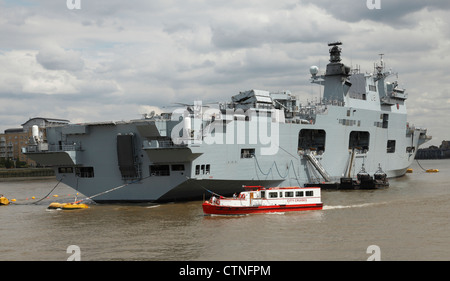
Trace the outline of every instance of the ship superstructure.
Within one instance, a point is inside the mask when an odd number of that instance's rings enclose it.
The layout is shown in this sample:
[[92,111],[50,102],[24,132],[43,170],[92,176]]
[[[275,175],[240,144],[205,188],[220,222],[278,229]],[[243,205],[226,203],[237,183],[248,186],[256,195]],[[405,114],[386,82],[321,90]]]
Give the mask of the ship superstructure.
[[242,191],[242,185],[283,186],[303,186],[307,184],[322,182],[338,182],[341,177],[355,177],[363,165],[368,173],[374,174],[381,166],[389,178],[403,175],[414,159],[418,147],[432,137],[426,136],[426,130],[410,126],[407,120],[406,101],[408,94],[394,82],[388,82],[389,71],[385,72],[383,61],[375,67],[374,73],[360,73],[341,63],[341,43],[330,43],[330,61],[324,74],[319,74],[318,67],[311,67],[311,83],[323,85],[323,98],[317,103],[300,104],[297,98],[288,91],[272,92],[254,89],[242,92],[232,97],[231,102],[220,103],[216,107],[205,105],[198,101],[169,113],[145,115],[142,119],[129,121],[74,124],[46,128],[46,140],[35,136],[26,150],[27,155],[42,165],[51,166],[55,169],[57,179],[98,202],[145,202],[199,199],[208,191],[226,195]]

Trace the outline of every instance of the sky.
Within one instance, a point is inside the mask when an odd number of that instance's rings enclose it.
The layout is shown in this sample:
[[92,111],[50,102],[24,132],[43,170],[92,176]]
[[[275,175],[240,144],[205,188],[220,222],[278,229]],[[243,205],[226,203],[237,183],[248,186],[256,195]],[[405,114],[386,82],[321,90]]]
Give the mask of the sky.
[[413,0],[339,0],[245,0],[136,0],[132,1],[114,0],[0,0],[0,133],[9,128],[17,128],[30,118],[39,117],[66,119],[74,123],[101,121],[115,121],[136,119],[153,110],[157,112],[171,112],[174,103],[223,102],[242,91],[256,89],[272,91],[289,90],[303,103],[318,98],[319,86],[310,84],[309,66],[317,65],[323,72],[329,58],[327,42],[341,41],[343,62],[354,67],[359,64],[361,71],[373,72],[374,63],[379,61],[379,54],[383,53],[386,67],[399,75],[391,78],[407,91],[408,122],[417,127],[427,128],[433,139],[424,146],[438,145],[444,140],[450,140],[449,120],[450,108],[450,0],[425,1]]

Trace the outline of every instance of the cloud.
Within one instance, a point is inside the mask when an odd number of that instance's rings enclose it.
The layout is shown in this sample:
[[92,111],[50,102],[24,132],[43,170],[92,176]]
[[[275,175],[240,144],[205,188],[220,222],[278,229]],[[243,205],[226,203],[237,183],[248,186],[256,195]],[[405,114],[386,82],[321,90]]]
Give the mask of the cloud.
[[247,1],[157,0],[153,1],[139,0],[129,2],[118,0],[89,1],[81,0],[81,10],[68,10],[65,1],[44,0],[12,1],[0,0],[0,111],[0,131],[23,123],[27,117],[39,116],[68,119],[74,122],[133,119],[150,110],[150,106],[161,108],[176,102],[190,102],[200,99],[207,101],[227,101],[237,92],[254,88],[269,90],[290,90],[303,102],[317,94],[308,81],[310,65],[319,65],[323,70],[328,60],[328,42],[339,40],[343,42],[343,59],[346,64],[361,65],[361,70],[371,72],[379,54],[384,52],[386,65],[399,73],[399,82],[405,86],[410,95],[407,101],[410,111],[409,118],[413,123],[427,126],[436,139],[446,139],[443,128],[432,118],[447,119],[445,89],[450,87],[447,64],[450,45],[447,40],[450,36],[450,1],[381,1],[381,10],[368,10],[365,0],[354,1],[308,0],[251,0]]
[[84,62],[81,57],[81,53],[73,50],[67,50],[55,45],[50,46],[46,46],[45,48],[42,48],[36,56],[37,62],[45,68],[49,70],[59,70],[78,71],[82,70],[84,66]]

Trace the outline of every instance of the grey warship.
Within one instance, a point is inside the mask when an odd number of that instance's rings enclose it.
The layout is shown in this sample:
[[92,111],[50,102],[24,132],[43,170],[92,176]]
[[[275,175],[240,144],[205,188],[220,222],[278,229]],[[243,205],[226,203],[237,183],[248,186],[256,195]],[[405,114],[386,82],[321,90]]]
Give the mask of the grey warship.
[[408,95],[404,89],[400,88],[397,81],[389,82],[388,77],[393,76],[391,71],[386,71],[382,60],[374,66],[374,73],[361,73],[341,63],[341,42],[329,43],[330,60],[323,75],[315,65],[310,68],[310,82],[323,86],[323,96],[319,102],[299,103],[298,99],[288,91],[275,92],[253,89],[232,96],[231,101],[208,106],[199,101],[176,109],[169,113],[147,114],[139,120],[99,122],[47,127],[44,135],[33,135],[25,151],[28,156],[42,165],[54,167],[57,179],[98,203],[113,202],[162,202],[184,200],[201,200],[206,192],[228,195],[242,191],[243,185],[259,185],[267,187],[286,186],[302,186],[320,183],[337,183],[343,178],[355,178],[361,167],[373,175],[381,166],[388,178],[402,176],[411,164],[420,145],[429,140],[426,129],[414,127],[408,123],[406,104]]

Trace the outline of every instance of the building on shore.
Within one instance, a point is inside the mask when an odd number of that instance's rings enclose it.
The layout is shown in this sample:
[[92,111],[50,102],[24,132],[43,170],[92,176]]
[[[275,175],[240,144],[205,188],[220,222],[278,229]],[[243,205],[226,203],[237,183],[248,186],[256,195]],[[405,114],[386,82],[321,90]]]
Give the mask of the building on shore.
[[450,157],[450,141],[442,141],[441,145],[439,147],[435,146],[431,146],[427,148],[418,149],[415,159],[449,159]]
[[17,167],[19,163],[27,166],[34,167],[36,166],[36,162],[30,159],[22,153],[22,148],[28,145],[32,136],[32,130],[33,126],[37,126],[39,134],[43,139],[46,139],[46,132],[45,128],[49,126],[55,126],[68,124],[69,120],[49,118],[36,117],[30,119],[21,125],[21,128],[16,128],[6,129],[4,133],[0,133],[0,166],[11,167]]

